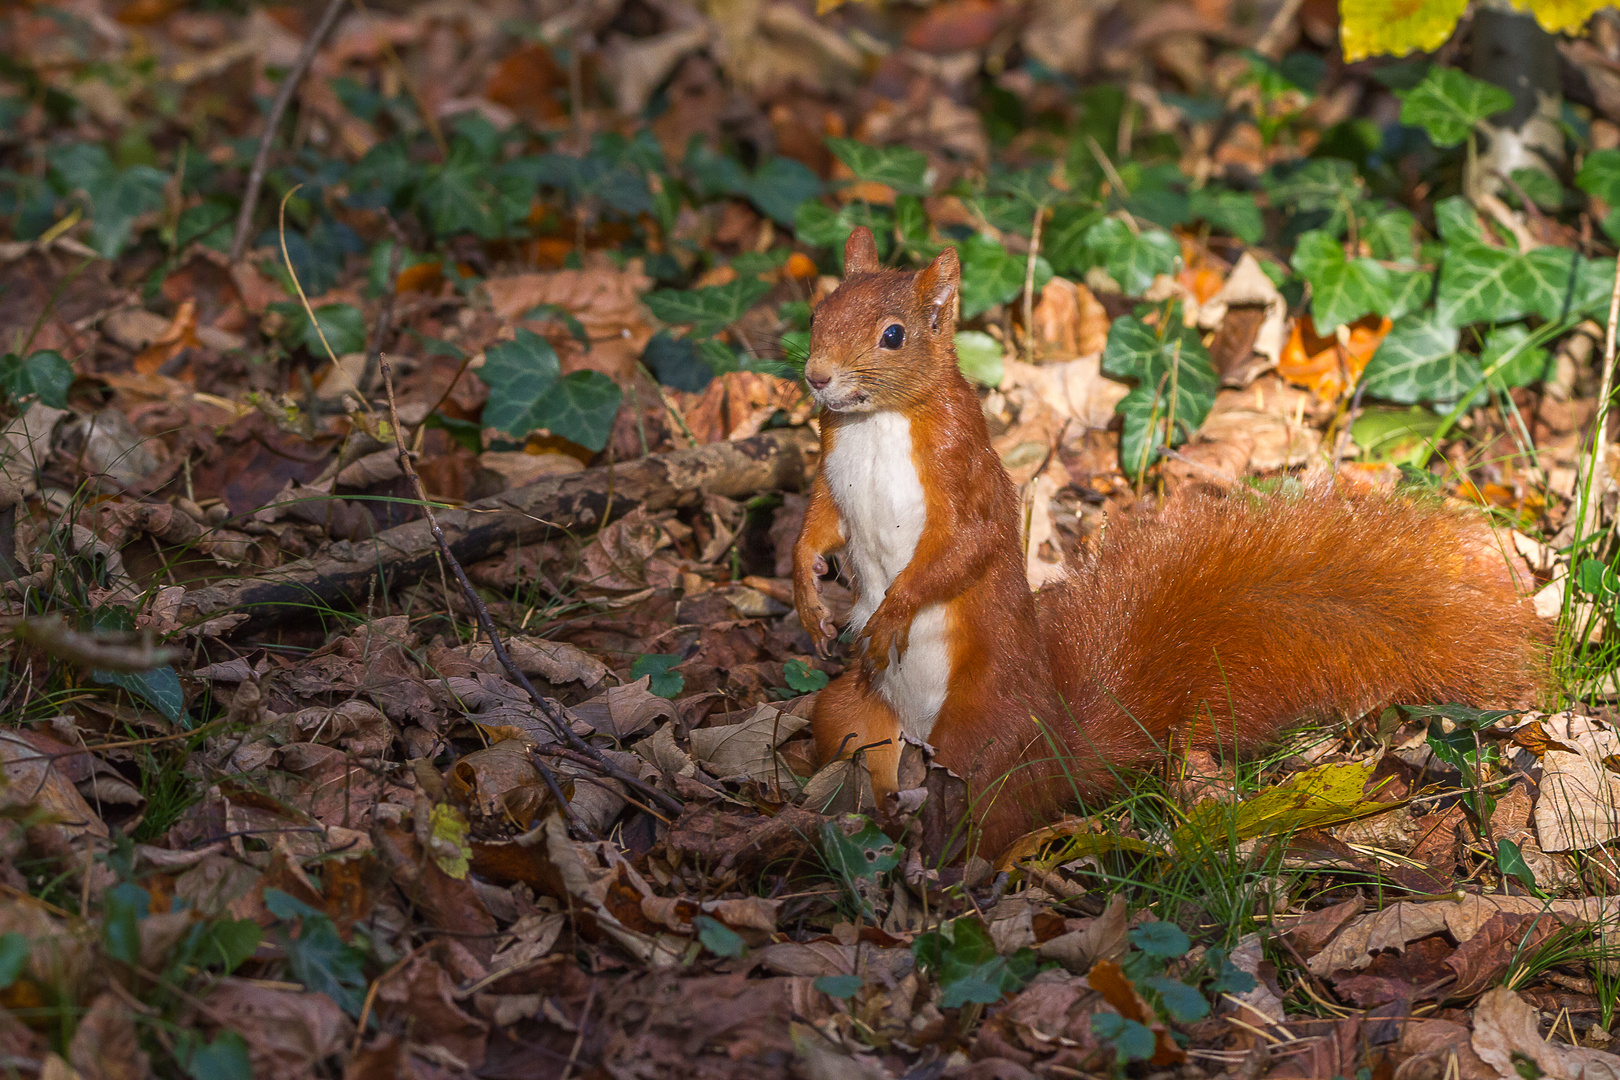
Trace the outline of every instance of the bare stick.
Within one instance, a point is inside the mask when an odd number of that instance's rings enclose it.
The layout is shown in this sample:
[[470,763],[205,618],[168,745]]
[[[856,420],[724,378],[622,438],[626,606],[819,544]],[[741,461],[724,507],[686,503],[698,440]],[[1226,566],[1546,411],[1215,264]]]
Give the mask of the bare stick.
[[1027,259],[1023,306],[1023,319],[1024,323],[1026,362],[1033,364],[1035,360],[1035,346],[1033,322],[1034,289],[1034,279],[1039,253],[1041,236],[1045,207],[1044,203],[1037,206],[1032,225],[1032,237]]
[[[444,561],[450,564],[466,597],[476,608],[481,626],[489,637],[498,656],[510,665],[487,612],[454,556],[434,516],[431,502],[410,458],[398,417],[390,367],[384,354],[379,353],[379,367],[384,380],[391,423],[401,468],[410,480],[428,520]],[[581,833],[593,840],[600,839],[577,815],[563,793],[556,775],[539,757],[531,755],[531,760],[561,810]],[[533,697],[533,687],[526,687]],[[556,726],[566,729],[567,725],[563,723]]]
[[247,186],[244,192],[228,258],[232,264],[240,262],[246,246],[260,189],[263,183],[272,144],[281,119],[322,43],[334,24],[346,0],[328,0],[319,21],[307,40],[293,67],[286,74],[266,120],[266,125],[250,170]]
[[[1578,557],[1586,527],[1592,523],[1587,516],[1593,512],[1594,489],[1599,466],[1605,459],[1607,417],[1614,386],[1617,346],[1617,325],[1620,321],[1620,260],[1617,261],[1604,345],[1602,381],[1595,420],[1590,464],[1578,509],[1572,547],[1572,560]],[[1573,591],[1566,591],[1566,598],[1573,595]]]

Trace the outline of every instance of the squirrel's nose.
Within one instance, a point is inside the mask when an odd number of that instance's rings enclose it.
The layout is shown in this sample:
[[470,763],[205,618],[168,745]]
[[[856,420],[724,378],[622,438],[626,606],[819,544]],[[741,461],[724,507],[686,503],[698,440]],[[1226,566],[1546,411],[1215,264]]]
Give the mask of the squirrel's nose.
[[806,381],[813,390],[823,390],[832,380],[831,375],[811,374],[807,372],[805,377]]

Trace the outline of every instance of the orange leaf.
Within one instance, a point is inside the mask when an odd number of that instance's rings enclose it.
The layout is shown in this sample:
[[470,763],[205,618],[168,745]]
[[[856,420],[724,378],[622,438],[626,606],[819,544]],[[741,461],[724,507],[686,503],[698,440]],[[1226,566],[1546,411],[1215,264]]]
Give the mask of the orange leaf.
[[197,324],[195,299],[188,298],[180,303],[170,324],[150,345],[134,358],[133,367],[137,373],[145,375],[155,374],[172,359],[189,347],[200,345],[196,332]]
[[415,264],[401,271],[396,281],[396,291],[401,293],[408,292],[430,292],[436,290],[443,279],[442,264],[436,259]]
[[510,54],[498,63],[485,88],[485,97],[512,110],[525,120],[538,121],[559,119],[565,115],[565,110],[555,91],[567,85],[567,75],[551,56],[550,50],[540,43],[531,43]]
[[531,241],[528,247],[528,256],[530,261],[537,265],[550,268],[560,268],[564,266],[568,255],[573,251],[574,246],[571,240],[557,236],[544,236]]
[[1116,962],[1107,959],[1098,961],[1088,973],[1087,980],[1121,1016],[1149,1027],[1155,1034],[1155,1052],[1149,1064],[1162,1066],[1179,1063],[1186,1060],[1186,1054],[1170,1037],[1165,1027],[1148,1007]]
[[1318,337],[1311,317],[1307,314],[1296,320],[1279,358],[1278,373],[1284,378],[1315,392],[1320,400],[1334,400],[1342,391],[1345,384],[1334,339]]
[[1296,321],[1279,359],[1278,372],[1283,378],[1312,390],[1321,401],[1330,401],[1338,397],[1356,382],[1392,325],[1390,320],[1373,315],[1366,316],[1347,326],[1345,338],[1319,336],[1308,313]]
[[1516,745],[1529,750],[1539,758],[1543,756],[1549,751],[1556,751],[1568,753],[1579,753],[1574,748],[1553,739],[1540,720],[1529,722],[1514,730],[1511,735],[1511,741]]

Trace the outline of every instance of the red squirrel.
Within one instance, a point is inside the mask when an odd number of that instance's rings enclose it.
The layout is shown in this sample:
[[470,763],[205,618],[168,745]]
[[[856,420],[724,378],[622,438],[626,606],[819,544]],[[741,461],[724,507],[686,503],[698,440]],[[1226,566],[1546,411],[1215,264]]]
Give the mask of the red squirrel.
[[1353,716],[1387,703],[1529,703],[1546,678],[1536,618],[1518,598],[1503,560],[1482,546],[1479,523],[1460,513],[1394,496],[1344,496],[1317,484],[1296,497],[1187,497],[1152,518],[1111,524],[1094,551],[1071,564],[1069,577],[1034,594],[1027,584],[1017,491],[993,448],[978,396],[959,371],[953,340],[960,265],[951,247],[918,273],[882,269],[871,233],[859,227],[845,245],[845,279],[815,307],[805,379],[820,410],[822,456],[793,558],[798,617],[821,651],[838,635],[818,588],[830,554],[839,553],[856,590],[851,618],[859,659],[816,700],[811,727],[821,761],[864,749],[878,799],[896,787],[900,732],[934,745],[937,760],[968,779],[982,854],[992,856],[1025,831],[1110,790],[1120,770],[1144,767],[1169,747],[1250,750],[1302,717]]

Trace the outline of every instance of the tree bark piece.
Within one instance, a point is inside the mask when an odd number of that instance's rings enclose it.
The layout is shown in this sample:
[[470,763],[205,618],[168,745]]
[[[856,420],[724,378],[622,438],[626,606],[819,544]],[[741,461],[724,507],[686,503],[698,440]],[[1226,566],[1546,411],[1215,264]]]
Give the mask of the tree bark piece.
[[[707,493],[738,497],[772,489],[799,489],[804,481],[806,452],[815,440],[810,432],[799,429],[769,433],[735,442],[721,442],[538,481],[462,507],[436,512],[455,558],[465,564],[491,557],[518,545],[538,542],[557,531],[593,529],[641,505],[655,511],[697,502]],[[365,599],[375,580],[381,589],[416,580],[433,569],[437,546],[426,519],[391,528],[364,542],[336,541],[316,556],[269,570],[253,578],[228,579],[188,593],[181,607],[181,621],[189,625],[235,612],[250,616],[229,630],[232,635],[254,632],[301,613]]]

